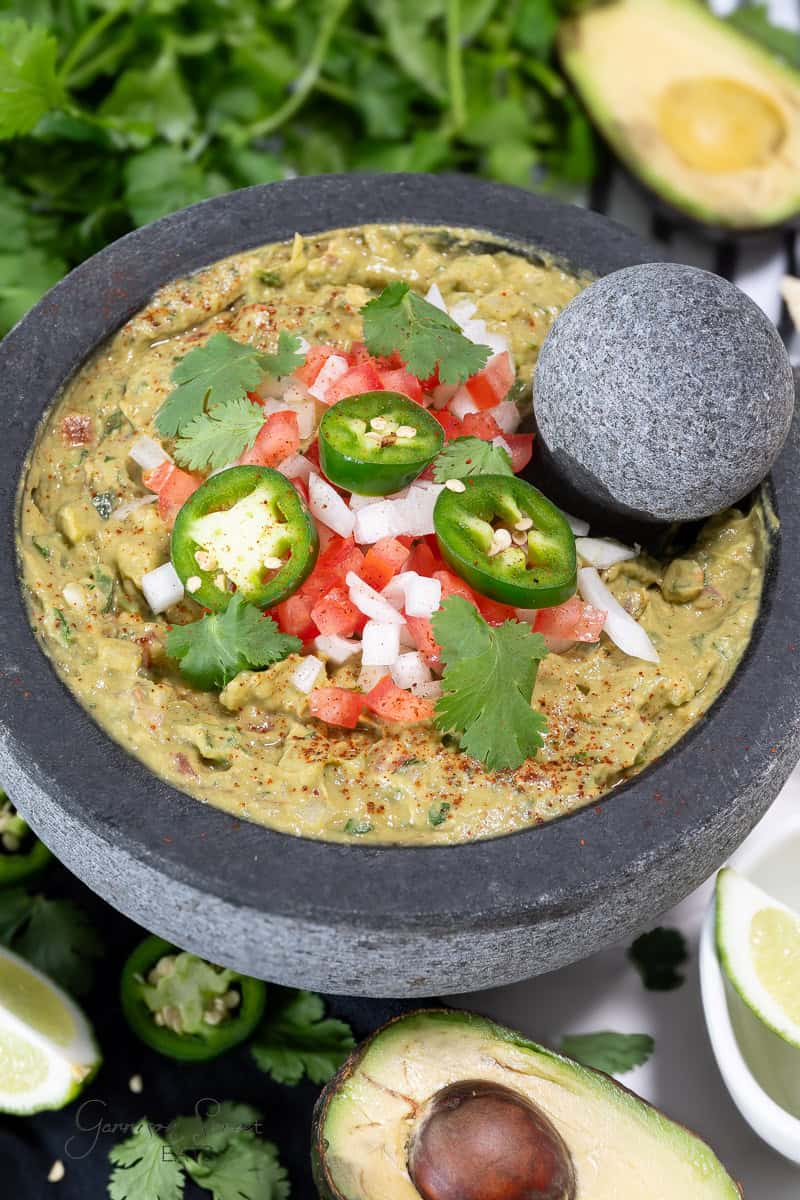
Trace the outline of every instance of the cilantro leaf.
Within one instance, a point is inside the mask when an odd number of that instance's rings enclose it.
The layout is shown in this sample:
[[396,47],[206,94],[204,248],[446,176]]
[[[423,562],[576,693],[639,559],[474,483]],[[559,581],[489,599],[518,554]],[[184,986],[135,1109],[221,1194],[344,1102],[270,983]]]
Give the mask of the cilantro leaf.
[[141,67],[130,67],[121,74],[100,107],[98,114],[101,119],[115,118],[114,123],[139,130],[149,139],[160,133],[168,142],[179,142],[192,133],[197,121],[197,112],[185,85],[180,67],[171,53],[166,52],[149,65]]
[[247,1104],[228,1101],[212,1102],[204,1115],[197,1111],[191,1115],[176,1117],[167,1128],[165,1136],[173,1153],[180,1157],[190,1152],[202,1151],[220,1153],[226,1149],[236,1134],[256,1125],[262,1119],[260,1111]]
[[179,660],[182,673],[197,687],[205,690],[222,688],[241,671],[250,668],[265,668],[302,649],[300,639],[281,633],[273,619],[262,614],[261,610],[234,594],[224,612],[206,615],[198,621],[172,628],[168,633],[166,647],[168,656]]
[[271,991],[267,1015],[250,1045],[257,1065],[279,1083],[295,1085],[306,1075],[313,1083],[322,1084],[332,1077],[356,1044],[349,1026],[340,1020],[324,1017],[324,1006],[320,997],[314,993],[274,987]]
[[483,367],[491,353],[489,346],[476,345],[464,336],[456,321],[413,291],[404,283],[395,280],[387,286],[379,296],[369,301],[362,309],[365,342],[371,354],[385,356],[397,351],[411,373],[422,379],[428,378],[438,366],[439,378],[442,383],[459,383],[473,375]]
[[108,1192],[111,1200],[182,1200],[185,1177],[182,1164],[174,1159],[165,1140],[144,1117],[135,1127],[130,1137],[114,1145],[108,1155],[114,1168],[109,1179]]
[[544,639],[521,622],[507,621],[498,627],[491,627],[471,603],[460,597],[450,597],[432,617],[434,634],[441,647],[445,670],[442,678],[443,694],[436,704],[435,720],[440,730],[457,733],[462,749],[492,770],[518,767],[541,748],[547,726],[544,717],[530,707],[539,663],[547,653]]
[[0,940],[75,995],[84,996],[91,986],[93,975],[93,960],[103,954],[103,947],[89,919],[82,909],[69,900],[50,900],[41,895],[31,895],[23,889],[11,889],[0,894]]
[[47,112],[59,106],[67,99],[56,69],[57,41],[48,30],[39,25],[28,26],[24,19],[0,19],[0,129],[0,138],[9,138],[30,132]]
[[458,437],[447,443],[434,462],[433,469],[436,482],[442,483],[451,478],[463,478],[474,475],[485,474],[513,474],[510,454],[502,447],[496,447],[490,442],[474,437]]
[[259,360],[261,356],[256,347],[236,341],[221,331],[212,335],[205,343],[184,355],[172,371],[171,379],[177,386],[161,406],[156,416],[155,425],[159,432],[167,437],[181,433],[184,426],[205,411],[206,404],[223,405],[242,398],[246,392],[257,386],[263,373]]
[[[224,465],[252,443],[264,420],[262,409],[246,400],[246,393],[258,386],[265,372],[278,378],[290,373],[304,361],[300,338],[281,330],[275,354],[263,353],[251,344],[238,342],[225,333],[214,333],[207,342],[184,355],[172,371],[171,380],[177,385],[158,410],[155,420],[156,427],[164,436],[184,435],[197,445],[196,452],[190,444],[182,447],[183,461],[202,466],[214,456],[216,466]],[[214,452],[214,439],[227,437],[229,447],[239,444],[240,449],[233,453]],[[227,419],[222,410],[238,404]]]
[[187,1158],[184,1163],[186,1170],[197,1184],[211,1192],[214,1200],[286,1200],[289,1194],[289,1184],[285,1168],[280,1164],[274,1144],[261,1140],[251,1131],[241,1131],[233,1135],[224,1149],[214,1154],[201,1153],[196,1160]]
[[201,470],[207,467],[218,468],[236,460],[244,450],[251,447],[264,424],[264,413],[261,407],[244,396],[224,404],[216,405],[206,413],[201,413],[181,427],[181,435],[175,446],[175,457],[178,462],[192,470]]
[[124,198],[134,223],[139,226],[159,218],[177,209],[223,193],[230,190],[230,181],[219,171],[205,169],[200,163],[190,158],[178,146],[155,145],[128,158],[123,171]]
[[800,69],[800,32],[771,23],[768,6],[763,3],[748,3],[727,14],[724,20],[796,69]]
[[685,975],[678,970],[688,959],[688,951],[686,941],[682,933],[677,929],[662,927],[656,928],[639,936],[628,949],[627,956],[640,972],[645,989],[657,991],[665,991],[677,989],[685,982]]
[[624,1034],[613,1032],[598,1032],[586,1034],[567,1035],[562,1040],[560,1048],[562,1052],[586,1066],[614,1075],[622,1074],[644,1064],[652,1055],[655,1043],[651,1036],[642,1034]]

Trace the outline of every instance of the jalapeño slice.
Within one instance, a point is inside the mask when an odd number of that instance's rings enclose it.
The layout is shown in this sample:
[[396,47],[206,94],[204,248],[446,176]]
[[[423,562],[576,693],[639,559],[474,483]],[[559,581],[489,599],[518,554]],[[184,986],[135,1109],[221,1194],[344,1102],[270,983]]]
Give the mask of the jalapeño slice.
[[434,523],[440,551],[452,569],[477,592],[503,603],[522,608],[541,608],[555,606],[567,600],[576,590],[577,568],[574,536],[565,517],[541,492],[521,479],[504,475],[480,475],[463,479],[464,492],[444,489],[438,497],[434,511]]
[[15,885],[30,880],[46,867],[52,858],[51,851],[35,836],[25,820],[20,816],[3,790],[0,788],[0,888]]
[[187,500],[176,517],[171,543],[171,561],[188,594],[206,608],[221,612],[228,606],[232,584],[245,600],[265,609],[283,600],[298,588],[314,568],[318,552],[318,535],[313,521],[294,486],[275,469],[250,465],[229,468],[208,478]]
[[163,1055],[183,1061],[207,1061],[247,1039],[259,1024],[265,1007],[266,985],[262,982],[210,963],[190,953],[181,951],[157,936],[148,936],[134,949],[124,965],[121,978],[121,1005],[128,1024],[143,1042]]
[[361,495],[388,495],[402,489],[420,475],[441,450],[445,438],[442,426],[421,406],[399,393],[388,391],[374,391],[346,398],[327,409],[319,426],[319,451],[322,470],[330,481],[340,487]]

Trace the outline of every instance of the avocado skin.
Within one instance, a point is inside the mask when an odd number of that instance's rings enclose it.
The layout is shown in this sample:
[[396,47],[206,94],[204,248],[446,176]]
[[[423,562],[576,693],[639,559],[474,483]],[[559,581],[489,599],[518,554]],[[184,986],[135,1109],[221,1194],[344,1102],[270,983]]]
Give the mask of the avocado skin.
[[[800,159],[796,164],[794,192],[787,192],[785,199],[760,215],[745,217],[735,211],[727,212],[724,205],[684,194],[679,183],[669,178],[658,168],[653,168],[646,155],[632,146],[620,128],[613,109],[607,107],[592,85],[591,69],[581,45],[581,23],[595,8],[620,9],[620,24],[624,19],[624,0],[588,0],[574,7],[560,24],[557,43],[561,65],[580,97],[589,117],[611,151],[627,167],[633,181],[648,199],[655,201],[657,213],[683,228],[701,231],[720,242],[735,235],[758,234],[770,229],[800,229]],[[697,0],[668,0],[676,21],[695,21],[698,25],[693,35],[711,39],[724,39],[746,51],[763,73],[765,93],[770,90],[770,80],[774,78],[782,89],[793,88],[800,104],[800,72],[767,50],[734,26],[717,17]],[[769,171],[768,163],[759,170]]]
[[[433,1016],[440,1020],[477,1026],[497,1038],[562,1062],[573,1063],[574,1059],[534,1043],[517,1032],[470,1011],[439,1008],[422,1008],[399,1015],[378,1028],[356,1048],[337,1073],[323,1088],[313,1110],[310,1153],[313,1178],[320,1200],[347,1200],[337,1188],[327,1165],[327,1146],[324,1131],[328,1110],[338,1091],[355,1073],[372,1044],[398,1023],[412,1021],[421,1017]],[[606,1079],[612,1086],[633,1097],[640,1104],[662,1118],[661,1111],[604,1072],[579,1065],[581,1070]],[[671,1118],[666,1118],[672,1125],[681,1128],[702,1141],[692,1130]],[[742,1185],[728,1176],[741,1200],[745,1200]]]

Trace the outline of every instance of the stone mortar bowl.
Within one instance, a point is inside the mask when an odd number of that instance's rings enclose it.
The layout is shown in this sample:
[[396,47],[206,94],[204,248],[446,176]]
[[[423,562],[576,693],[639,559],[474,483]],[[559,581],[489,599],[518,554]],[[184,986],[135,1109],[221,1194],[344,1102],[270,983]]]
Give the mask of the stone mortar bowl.
[[599,274],[661,256],[621,227],[597,215],[517,190],[463,178],[405,175],[308,178],[251,188],[199,204],[130,234],[87,261],[48,293],[0,345],[2,555],[0,559],[0,777],[37,833],[83,882],[137,922],[190,950],[257,977],[333,992],[380,996],[427,996],[500,985],[559,967],[629,935],[685,896],[728,856],[763,815],[800,755],[800,677],[794,652],[800,568],[800,508],[796,498],[800,437],[796,427],[771,477],[772,499],[782,524],[774,545],[763,605],[752,643],[733,681],[705,718],[661,760],[596,805],[538,828],[475,844],[429,848],[345,846],[295,838],[232,818],[164,784],[100,730],[57,677],[30,630],[18,581],[14,540],[20,473],[44,411],[74,370],[163,284],[223,257],[267,242],[359,223],[400,221],[473,227],[551,252],[568,265]]

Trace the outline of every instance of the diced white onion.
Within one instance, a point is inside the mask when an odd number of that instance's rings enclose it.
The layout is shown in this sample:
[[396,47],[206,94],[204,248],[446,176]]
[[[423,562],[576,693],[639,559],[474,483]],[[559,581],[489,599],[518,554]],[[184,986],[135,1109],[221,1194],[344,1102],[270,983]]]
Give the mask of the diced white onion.
[[507,353],[510,355],[510,346],[507,338],[501,333],[488,330],[484,323],[484,331],[483,336],[478,340],[483,344],[488,345],[494,354]]
[[521,622],[530,624],[533,627],[535,623],[538,610],[534,609],[516,608],[515,611],[517,617]]
[[477,310],[476,304],[472,301],[468,300],[461,300],[452,305],[449,315],[460,325],[472,318]]
[[389,667],[396,662],[400,653],[399,636],[399,625],[375,620],[368,620],[362,632],[362,666],[380,666]]
[[441,605],[442,588],[439,580],[418,575],[413,572],[409,572],[415,577],[408,582],[405,588],[405,594],[406,600],[405,609],[407,616],[429,618]]
[[125,502],[113,511],[112,515],[112,519],[117,520],[123,520],[132,513],[148,505],[155,503],[158,499],[158,495],[146,495],[148,496],[137,497]]
[[74,582],[70,582],[64,588],[62,594],[66,602],[71,606],[77,609],[85,609],[86,599],[83,588],[78,584]]
[[510,400],[504,400],[487,411],[487,415],[493,417],[497,424],[505,434],[513,434],[519,426],[521,418],[517,404]]
[[370,496],[352,493],[349,501],[349,505],[352,511],[356,512],[362,508],[382,501],[385,498],[381,496]]
[[511,448],[507,441],[502,436],[498,436],[492,439],[492,445],[496,448],[502,449],[508,454],[511,459],[513,456]]
[[413,536],[422,537],[435,532],[433,517],[434,508],[439,495],[444,489],[444,484],[435,484],[431,481],[422,486],[412,485],[404,503],[406,507],[407,518],[407,525],[401,532]]
[[422,698],[431,699],[435,700],[441,697],[443,689],[440,680],[431,680],[430,682],[420,683],[412,686],[411,691],[416,695]]
[[171,562],[166,562],[159,567],[143,575],[141,582],[141,589],[152,611],[157,614],[180,602],[184,596],[184,587]]
[[316,408],[313,399],[309,399],[298,403],[293,409],[297,416],[299,437],[304,441],[312,436],[316,427]]
[[313,471],[313,466],[302,454],[293,454],[281,462],[276,469],[287,478],[292,479],[299,479],[307,482]]
[[426,301],[439,309],[444,313],[448,312],[446,305],[437,283],[431,284],[425,297]]
[[460,323],[462,331],[466,338],[476,344],[480,344],[484,345],[488,344],[488,332],[485,321],[481,319],[469,319]]
[[416,572],[411,571],[409,572],[401,572],[394,576],[384,588],[381,594],[385,597],[392,606],[399,610],[405,607],[406,599],[406,585],[414,578],[418,578]]
[[285,385],[283,393],[283,398],[285,402],[293,407],[299,406],[300,404],[308,401],[312,398],[308,388],[297,379],[290,378],[285,381]]
[[324,664],[313,655],[308,655],[298,664],[291,677],[291,682],[297,689],[306,694],[310,693],[313,689],[321,672],[325,671]]
[[458,388],[451,401],[449,406],[452,413],[461,420],[469,413],[477,413],[479,410],[466,387],[462,385]]
[[404,617],[378,592],[353,572],[347,572],[346,581],[352,603],[365,615],[373,620],[386,623],[400,625],[405,623]]
[[298,346],[298,350],[300,353],[307,354],[310,349],[310,344],[308,340],[301,335],[296,335],[299,344]]
[[136,438],[129,451],[129,456],[145,471],[153,470],[166,461],[172,461],[171,457],[163,448],[159,442],[146,435]]
[[278,381],[272,381],[276,386],[281,388],[279,396],[270,398],[265,398],[261,407],[265,417],[279,413],[285,413],[294,411],[284,398],[282,386]]
[[397,686],[407,689],[431,682],[432,676],[430,669],[419,652],[414,651],[407,653],[400,654],[393,663],[391,672],[393,680]]
[[402,650],[413,650],[417,648],[417,644],[407,623],[400,627],[400,645]]
[[433,390],[431,394],[431,407],[436,410],[440,410],[448,405],[455,395],[458,390],[458,384],[439,384]]
[[583,537],[589,533],[590,526],[588,522],[580,518],[573,516],[562,509],[562,514],[567,521],[573,533],[577,537]]
[[354,532],[355,540],[360,544],[372,544],[386,537],[395,537],[408,532],[409,517],[405,500],[397,501],[383,499],[359,508],[355,514]]
[[350,639],[335,634],[333,635],[318,635],[314,640],[314,648],[317,652],[336,665],[341,665],[361,652],[361,641]]
[[580,568],[578,575],[578,587],[581,595],[585,602],[606,612],[605,632],[614,643],[626,654],[655,663],[659,663],[659,655],[645,630],[619,603],[604,583],[594,567]]
[[389,672],[387,668],[383,666],[362,666],[357,681],[358,688],[363,692],[368,692],[380,682]]
[[354,530],[354,515],[337,491],[313,471],[308,478],[309,496],[309,507],[312,515],[329,528],[342,537],[348,537]]
[[324,404],[327,389],[349,370],[349,363],[343,356],[331,355],[325,361],[314,382],[309,388],[309,393]]
[[576,541],[576,549],[582,560],[592,566],[602,570],[606,569],[617,563],[636,557],[637,550],[611,539],[579,537]]

